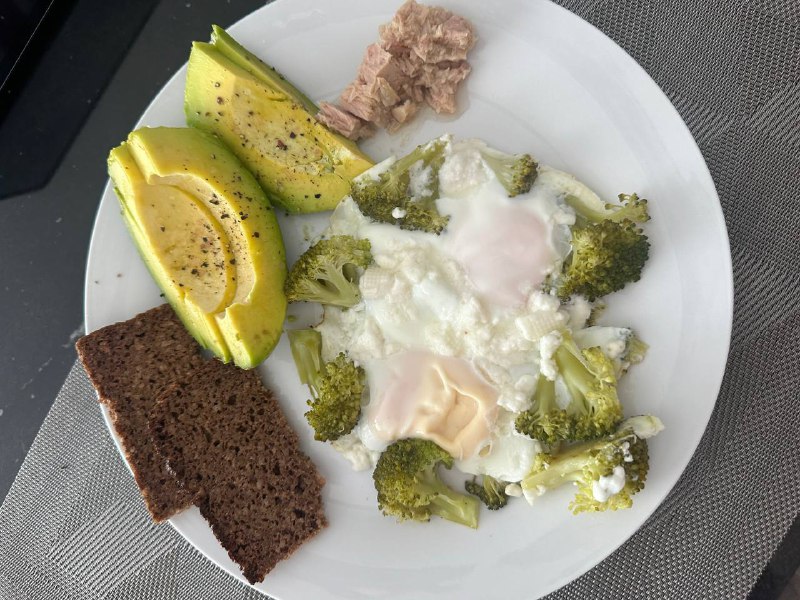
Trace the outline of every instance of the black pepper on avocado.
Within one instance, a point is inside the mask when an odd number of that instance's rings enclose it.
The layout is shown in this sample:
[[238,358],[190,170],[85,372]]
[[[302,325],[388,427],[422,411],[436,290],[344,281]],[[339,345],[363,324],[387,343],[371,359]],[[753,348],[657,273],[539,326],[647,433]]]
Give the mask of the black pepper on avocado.
[[[189,60],[185,97],[185,110],[188,124],[217,135],[255,176],[271,200],[279,204],[290,213],[309,213],[333,209],[349,192],[352,179],[373,165],[372,161],[360,151],[355,143],[328,129],[311,116],[320,110],[313,102],[277,72],[243,47],[219,27],[214,26],[210,43],[194,42]],[[226,110],[218,111],[219,106],[225,106]]]
[[264,360],[280,338],[286,309],[286,300],[283,289],[286,272],[284,245],[277,221],[266,196],[253,177],[219,140],[197,128],[142,128],[130,134],[127,141],[111,151],[108,162],[109,170],[122,206],[125,222],[150,272],[185,325],[199,343],[225,362],[232,361],[242,368],[252,368]]

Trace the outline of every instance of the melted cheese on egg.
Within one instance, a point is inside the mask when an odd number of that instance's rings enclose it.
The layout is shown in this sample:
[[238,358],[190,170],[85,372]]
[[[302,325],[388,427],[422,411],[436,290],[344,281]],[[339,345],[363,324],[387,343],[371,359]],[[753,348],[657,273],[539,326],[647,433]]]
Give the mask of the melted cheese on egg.
[[457,358],[437,356],[428,352],[411,351],[397,355],[384,361],[373,361],[368,366],[368,381],[371,400],[365,412],[366,426],[371,429],[374,437],[388,443],[395,440],[412,437],[432,440],[457,459],[471,458],[491,441],[491,433],[497,413],[497,391],[475,372],[468,362]]

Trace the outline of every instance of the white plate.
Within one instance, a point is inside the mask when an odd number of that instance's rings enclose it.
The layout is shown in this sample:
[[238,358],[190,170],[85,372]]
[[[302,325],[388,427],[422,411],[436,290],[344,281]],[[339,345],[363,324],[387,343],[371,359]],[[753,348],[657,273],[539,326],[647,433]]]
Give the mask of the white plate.
[[[732,309],[732,279],[727,235],[714,185],[701,155],[685,125],[660,89],[626,53],[589,24],[547,1],[512,0],[501,2],[440,1],[473,21],[481,39],[470,57],[474,68],[461,97],[462,115],[441,119],[425,113],[399,135],[373,138],[364,147],[377,159],[450,131],[460,137],[480,137],[504,151],[529,151],[544,163],[574,173],[607,199],[623,191],[636,191],[650,199],[653,219],[648,225],[653,254],[642,281],[612,298],[606,322],[634,326],[651,345],[649,357],[624,382],[622,393],[629,415],[644,412],[660,415],[667,429],[651,443],[651,476],[631,511],[573,517],[567,509],[569,489],[546,496],[533,509],[520,500],[499,513],[483,512],[478,532],[439,520],[426,524],[398,524],[378,513],[369,473],[354,473],[330,447],[313,441],[303,417],[306,394],[298,383],[285,338],[261,370],[267,383],[276,390],[306,449],[326,477],[325,500],[330,527],[270,573],[258,588],[282,600],[305,599],[458,598],[533,597],[550,592],[594,566],[633,534],[666,496],[686,466],[703,433],[719,389],[729,343]],[[378,24],[388,20],[401,0],[282,0],[258,10],[230,29],[237,39],[285,73],[314,99],[332,99],[351,80],[366,46],[376,40]],[[125,231],[115,196],[108,186],[101,202],[93,235],[86,282],[86,325],[88,331],[128,318],[162,301]],[[195,509],[173,518],[172,525],[201,552],[239,578],[240,574]],[[137,125],[183,125],[184,67],[168,82]],[[290,261],[303,249],[303,226],[325,219],[292,217],[282,220]]]

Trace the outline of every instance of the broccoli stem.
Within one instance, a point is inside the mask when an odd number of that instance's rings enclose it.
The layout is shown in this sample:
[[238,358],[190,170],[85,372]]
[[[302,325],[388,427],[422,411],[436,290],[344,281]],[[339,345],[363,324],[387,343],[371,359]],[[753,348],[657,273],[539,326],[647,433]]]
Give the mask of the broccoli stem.
[[450,521],[476,529],[478,525],[479,499],[449,492],[439,495],[437,495],[431,503],[431,513]]
[[571,436],[570,419],[565,411],[558,405],[555,392],[555,381],[547,379],[544,375],[540,374],[537,383],[531,408],[519,414],[515,420],[515,428],[521,433],[547,444],[555,444]]
[[540,374],[535,393],[536,413],[541,416],[546,416],[560,409],[557,402],[555,391],[555,381],[547,379],[545,376]]
[[300,381],[309,387],[312,393],[316,397],[319,384],[320,373],[322,366],[321,347],[322,341],[320,333],[313,329],[299,329],[287,331],[292,355]]
[[581,480],[583,476],[583,469],[587,460],[583,447],[576,447],[558,456],[558,460],[554,460],[546,469],[526,478],[521,482],[521,486],[524,490],[535,489],[541,486],[548,489],[552,489],[568,482],[576,482]]
[[627,219],[635,223],[639,223],[649,220],[647,205],[647,200],[639,198],[637,194],[620,194],[619,198],[622,203],[618,205],[612,204],[589,203],[586,199],[570,194],[563,199],[572,208],[581,219],[593,223],[599,223],[605,220],[616,222],[621,222]]
[[568,412],[573,414],[577,413],[583,415],[589,412],[589,407],[586,401],[586,394],[591,389],[593,381],[592,375],[580,360],[562,344],[557,350],[554,357],[559,370],[573,400],[568,407]]
[[473,528],[477,528],[480,502],[477,498],[456,492],[441,481],[435,470],[431,469],[420,475],[418,484],[420,490],[432,495],[430,506],[431,513],[447,520]]

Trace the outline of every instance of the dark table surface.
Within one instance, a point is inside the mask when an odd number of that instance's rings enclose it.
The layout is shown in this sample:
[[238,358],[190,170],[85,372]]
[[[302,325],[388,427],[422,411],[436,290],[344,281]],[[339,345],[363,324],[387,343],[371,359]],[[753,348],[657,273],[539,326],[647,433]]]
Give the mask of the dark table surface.
[[[26,80],[14,82],[11,112],[0,124],[0,198],[9,194],[11,184],[41,188],[0,199],[0,442],[0,500],[5,497],[38,430],[75,359],[74,341],[83,333],[83,290],[85,265],[94,216],[107,178],[105,170],[106,152],[126,136],[157,91],[186,60],[190,41],[208,37],[211,22],[227,26],[264,4],[262,0],[192,0],[170,1],[121,0],[111,3],[101,0],[79,0],[65,3],[49,25],[50,31]],[[751,594],[751,599],[775,599],[800,562],[800,523],[798,519]]]

